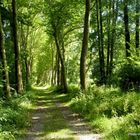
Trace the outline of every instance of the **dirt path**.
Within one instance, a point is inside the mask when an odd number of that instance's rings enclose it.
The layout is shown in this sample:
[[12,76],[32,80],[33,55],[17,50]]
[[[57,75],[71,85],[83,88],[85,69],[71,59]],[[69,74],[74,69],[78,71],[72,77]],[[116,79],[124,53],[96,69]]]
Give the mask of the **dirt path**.
[[32,117],[32,124],[27,134],[23,140],[98,140],[100,139],[100,135],[96,134],[94,134],[84,121],[85,120],[80,119],[78,115],[73,113],[72,112],[69,108],[62,103],[61,103],[59,99],[54,97],[53,93],[43,92],[45,91],[39,91],[36,98],[37,103],[36,108]]

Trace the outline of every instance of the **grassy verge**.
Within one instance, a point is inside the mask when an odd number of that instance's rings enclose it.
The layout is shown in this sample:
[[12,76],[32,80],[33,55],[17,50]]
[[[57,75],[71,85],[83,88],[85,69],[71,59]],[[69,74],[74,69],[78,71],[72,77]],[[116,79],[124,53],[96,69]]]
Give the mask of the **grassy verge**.
[[90,123],[93,128],[98,132],[104,133],[105,137],[106,140],[139,140],[140,138],[140,107],[139,109],[140,103],[140,98],[139,93],[133,92],[123,93],[118,89],[116,88],[98,87],[95,86],[86,93],[85,94],[79,93],[79,95],[72,99],[70,104],[73,110],[79,113],[87,119]]
[[10,101],[6,101],[0,100],[0,140],[15,140],[22,136],[25,133],[26,129],[29,125],[30,119],[29,115],[33,106],[32,101],[33,103],[33,95],[31,90],[29,93],[28,91],[25,95],[11,99]]

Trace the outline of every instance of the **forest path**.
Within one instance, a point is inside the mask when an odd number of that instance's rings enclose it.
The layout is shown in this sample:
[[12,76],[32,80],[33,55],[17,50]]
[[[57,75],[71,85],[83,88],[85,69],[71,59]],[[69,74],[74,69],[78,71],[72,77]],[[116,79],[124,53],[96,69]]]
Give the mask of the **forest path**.
[[36,104],[35,110],[32,117],[32,122],[31,126],[23,140],[98,140],[100,139],[100,135],[96,134],[93,134],[91,130],[85,122],[76,114],[71,111],[68,106],[61,102],[64,100],[62,98],[66,95],[61,94],[57,94],[53,92],[45,90],[39,90],[35,96]]

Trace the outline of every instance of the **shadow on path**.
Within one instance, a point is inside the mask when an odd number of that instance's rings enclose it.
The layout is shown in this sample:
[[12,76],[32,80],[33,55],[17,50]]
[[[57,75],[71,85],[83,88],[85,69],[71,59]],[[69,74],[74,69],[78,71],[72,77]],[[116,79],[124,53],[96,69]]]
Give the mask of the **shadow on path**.
[[75,139],[74,136],[75,135],[70,129],[63,115],[60,110],[56,105],[57,99],[55,99],[53,93],[45,90],[39,90],[37,91],[33,91],[36,92],[35,98],[36,104],[35,110],[34,108],[33,110],[34,114],[33,112],[31,123],[31,126],[28,131],[26,135],[22,140],[61,140],[73,140]]

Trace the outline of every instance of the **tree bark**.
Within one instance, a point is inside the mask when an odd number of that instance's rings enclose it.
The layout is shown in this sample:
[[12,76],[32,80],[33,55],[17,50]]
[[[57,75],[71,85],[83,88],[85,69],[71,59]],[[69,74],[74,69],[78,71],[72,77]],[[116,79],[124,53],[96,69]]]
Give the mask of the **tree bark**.
[[99,15],[100,19],[99,17],[100,25],[100,40],[101,44],[100,42],[101,48],[101,58],[102,66],[101,64],[102,70],[102,74],[103,74],[101,78],[102,79],[102,83],[105,84],[106,81],[105,76],[106,78],[105,73],[105,68],[104,55],[104,40],[103,31],[102,18],[102,4],[101,0],[99,0],[99,13],[100,17]]
[[116,24],[118,12],[118,2],[115,1],[117,0],[113,0],[112,2],[110,1],[109,7],[108,11],[109,10],[108,20],[107,24],[108,28],[108,42],[107,57],[107,64],[106,77],[108,81],[108,84],[110,84],[110,80],[112,75],[113,65],[114,48],[115,41],[116,31]]
[[55,54],[53,46],[51,43],[52,55],[52,59],[51,72],[51,86],[55,85],[54,84],[54,55],[55,57],[54,52]]
[[20,40],[21,44],[20,42],[20,47],[22,51],[22,53],[25,55],[23,57],[24,63],[22,63],[22,67],[25,69],[24,73],[25,71],[25,76],[23,78],[25,82],[23,82],[23,85],[26,89],[27,91],[30,87],[30,80],[29,82],[30,78],[30,68],[28,67],[30,67],[29,63],[28,54],[27,45],[29,33],[29,27],[27,24],[27,28],[23,28],[24,26],[22,22],[21,24],[21,26],[20,33],[21,31],[20,35],[21,33],[20,37],[21,36],[20,38],[21,42]]
[[85,3],[85,12],[84,27],[83,37],[82,46],[81,54],[80,63],[80,82],[81,88],[82,90],[86,90],[86,60],[88,48],[88,44],[89,32],[89,23],[90,7],[91,2],[90,0],[86,0]]
[[110,74],[109,76],[110,62],[110,55],[111,41],[111,30],[110,32],[111,28],[111,1],[109,1],[108,12],[109,10],[107,20],[107,34],[108,38],[107,45],[107,61],[106,72],[106,76],[109,81]]
[[56,32],[55,31],[54,36],[56,45],[57,51],[61,64],[61,69],[63,76],[63,85],[62,85],[65,93],[66,91],[67,93],[67,89],[68,90],[66,77],[65,66],[64,62],[61,52],[60,47],[58,41]]
[[9,76],[8,70],[7,67],[7,63],[5,50],[4,45],[4,36],[2,24],[1,13],[1,7],[0,9],[0,59],[2,67],[2,77],[3,89],[4,95],[6,98],[10,98],[11,96],[10,91]]
[[104,42],[103,36],[102,21],[102,9],[101,0],[97,1],[99,0],[96,0],[96,10],[97,14],[96,12],[97,20],[97,26],[98,40],[98,44],[99,56],[100,70],[100,84],[105,84],[106,79],[105,78],[105,68],[104,53],[104,44],[103,40]]
[[112,76],[113,66],[113,62],[114,52],[114,48],[116,37],[116,25],[118,14],[118,1],[113,0],[112,7],[113,13],[113,17],[112,15],[113,19],[112,23],[111,38],[111,42],[110,57],[110,65],[109,72],[110,78]]
[[135,40],[136,44],[137,53],[139,56],[138,52],[139,54],[138,50],[139,46],[139,25],[140,21],[139,16],[140,18],[139,14],[140,10],[139,11],[140,6],[139,8],[139,2],[140,4],[139,0],[136,0],[136,33],[135,38],[136,42]]
[[15,54],[15,69],[16,85],[16,89],[17,93],[22,93],[23,91],[22,75],[21,69],[20,58],[20,52],[18,44],[17,28],[17,20],[16,5],[16,0],[12,0],[12,17],[13,21],[12,21],[13,37],[14,48]]
[[130,55],[130,36],[129,27],[129,23],[128,10],[128,0],[124,0],[124,18],[125,32],[125,41],[126,53],[126,57],[129,57]]
[[59,86],[60,84],[60,61],[57,50],[56,53],[56,85]]

